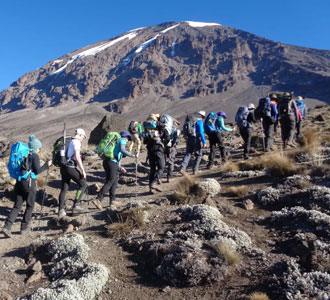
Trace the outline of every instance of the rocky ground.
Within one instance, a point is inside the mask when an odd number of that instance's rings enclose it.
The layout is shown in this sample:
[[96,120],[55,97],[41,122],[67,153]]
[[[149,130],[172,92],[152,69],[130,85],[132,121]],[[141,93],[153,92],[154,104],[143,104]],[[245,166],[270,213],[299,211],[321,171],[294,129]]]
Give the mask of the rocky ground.
[[[269,154],[262,155],[260,139],[256,136],[251,160],[243,162],[239,136],[227,141],[231,149],[230,161],[222,166],[220,159],[212,170],[206,170],[206,159],[202,162],[200,175],[180,177],[178,172],[173,182],[161,184],[163,192],[148,194],[148,168],[145,164],[145,151],[141,155],[136,179],[134,161],[127,157],[124,162],[129,174],[120,177],[118,191],[118,205],[109,211],[107,199],[103,202],[104,210],[100,211],[90,202],[103,182],[104,174],[101,163],[90,147],[84,146],[85,162],[88,172],[89,193],[85,198],[86,214],[73,218],[69,216],[62,219],[56,218],[60,179],[59,170],[53,166],[49,172],[46,185],[46,173],[39,177],[39,189],[31,233],[19,235],[20,215],[14,226],[12,239],[0,238],[0,299],[120,299],[330,299],[330,254],[329,250],[330,200],[330,178],[328,174],[330,158],[330,141],[327,137],[330,108],[326,106],[312,111],[304,128],[305,139],[299,147],[281,151],[280,137],[276,138],[275,150]],[[6,175],[6,155],[0,161],[0,226],[2,227],[12,205],[12,180]],[[69,211],[74,197],[74,184],[67,196],[67,206]],[[179,146],[178,165],[184,155],[184,141]],[[45,160],[48,154],[44,152],[40,157]],[[1,150],[6,154],[4,142]]]

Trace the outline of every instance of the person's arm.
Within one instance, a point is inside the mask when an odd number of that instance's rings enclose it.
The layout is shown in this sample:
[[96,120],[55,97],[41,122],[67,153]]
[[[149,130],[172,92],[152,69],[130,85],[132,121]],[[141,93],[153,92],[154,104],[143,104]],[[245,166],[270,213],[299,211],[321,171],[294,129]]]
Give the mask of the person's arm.
[[196,127],[197,135],[198,136],[200,137],[203,144],[204,145],[206,145],[206,142],[204,132],[204,124],[202,120],[198,120],[197,123]]
[[120,152],[122,152],[124,156],[133,157],[135,157],[135,155],[130,152],[126,150],[126,144],[121,143],[120,148]]
[[38,154],[34,153],[32,155],[32,166],[31,168],[33,173],[37,174],[36,175],[41,173],[47,169],[49,168],[50,164],[49,162],[45,162],[45,163],[41,168],[40,165],[40,160]]
[[220,127],[221,129],[226,131],[230,132],[234,131],[232,129],[225,126],[224,119],[221,117],[217,118],[219,119]]
[[80,152],[80,150],[76,149],[75,148],[74,155],[75,161],[80,169],[82,173],[83,178],[86,178],[86,172],[85,172],[81,157]]

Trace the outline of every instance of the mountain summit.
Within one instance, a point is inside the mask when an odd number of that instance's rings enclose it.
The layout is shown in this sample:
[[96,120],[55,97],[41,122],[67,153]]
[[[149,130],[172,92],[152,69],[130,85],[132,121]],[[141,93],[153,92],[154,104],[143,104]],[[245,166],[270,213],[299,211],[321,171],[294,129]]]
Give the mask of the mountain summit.
[[228,105],[240,101],[246,103],[256,99],[271,90],[286,91],[293,91],[308,98],[327,101],[330,94],[330,51],[293,46],[273,41],[233,28],[214,23],[206,23],[186,21],[164,23],[156,26],[134,29],[117,37],[76,50],[49,62],[42,67],[21,77],[0,93],[0,103],[3,111],[8,112],[26,108],[38,109],[73,103],[105,103],[107,108],[114,112],[123,113],[131,111],[132,106],[142,106],[146,109],[158,108],[171,110],[172,104],[181,105],[182,112],[186,111],[191,104],[191,99],[197,100],[200,106],[211,108],[220,103]]

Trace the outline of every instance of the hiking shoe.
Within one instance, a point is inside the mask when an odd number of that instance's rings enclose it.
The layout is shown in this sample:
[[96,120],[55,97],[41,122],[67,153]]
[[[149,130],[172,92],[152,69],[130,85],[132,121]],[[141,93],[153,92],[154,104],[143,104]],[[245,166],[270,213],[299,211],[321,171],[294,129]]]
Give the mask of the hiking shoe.
[[21,235],[30,233],[31,232],[31,228],[29,227],[24,227],[26,228],[21,228],[20,233]]
[[66,215],[66,211],[64,209],[60,209],[58,215],[58,217],[62,218],[60,217],[65,217]]
[[12,236],[11,230],[5,227],[2,229],[2,233],[6,236],[4,237],[11,238]]
[[77,205],[73,207],[72,212],[73,215],[78,214],[85,213],[85,209],[79,205]]
[[104,209],[103,208],[101,201],[98,199],[94,199],[96,200],[92,200],[92,202],[96,207],[97,208],[100,210]]
[[199,171],[197,170],[193,170],[193,175],[198,175],[199,173]]

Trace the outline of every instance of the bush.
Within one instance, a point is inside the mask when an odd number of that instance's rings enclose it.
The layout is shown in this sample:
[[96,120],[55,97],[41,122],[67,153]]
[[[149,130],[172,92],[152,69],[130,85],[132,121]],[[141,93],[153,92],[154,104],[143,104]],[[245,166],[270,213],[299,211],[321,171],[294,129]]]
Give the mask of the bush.
[[231,195],[235,197],[242,197],[246,195],[248,191],[248,186],[244,185],[240,186],[234,186],[227,189],[227,192]]
[[187,174],[184,174],[183,178],[182,178],[176,186],[174,190],[174,195],[173,195],[176,201],[177,202],[181,204],[190,204],[197,203],[201,202],[199,197],[197,197],[198,193],[198,181]]
[[268,296],[264,293],[259,292],[255,292],[251,294],[249,298],[251,300],[269,300]]
[[272,176],[279,177],[285,177],[290,176],[295,174],[300,171],[299,170],[291,159],[285,155],[283,155],[280,153],[271,153],[273,154],[266,155],[262,157],[261,158],[260,163],[265,167],[268,174]]

